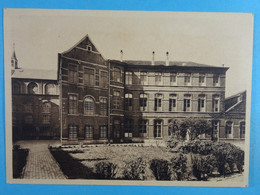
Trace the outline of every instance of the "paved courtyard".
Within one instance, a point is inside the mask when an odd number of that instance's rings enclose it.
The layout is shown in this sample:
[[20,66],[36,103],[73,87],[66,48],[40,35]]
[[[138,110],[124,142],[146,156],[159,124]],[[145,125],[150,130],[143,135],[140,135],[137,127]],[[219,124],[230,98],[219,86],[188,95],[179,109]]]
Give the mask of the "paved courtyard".
[[27,179],[66,179],[59,166],[49,151],[48,147],[49,143],[51,145],[58,144],[58,140],[28,140],[24,141],[20,141],[15,144],[19,144],[22,148],[27,148],[29,149],[29,153],[27,158],[27,162],[25,168],[24,173],[22,178]]

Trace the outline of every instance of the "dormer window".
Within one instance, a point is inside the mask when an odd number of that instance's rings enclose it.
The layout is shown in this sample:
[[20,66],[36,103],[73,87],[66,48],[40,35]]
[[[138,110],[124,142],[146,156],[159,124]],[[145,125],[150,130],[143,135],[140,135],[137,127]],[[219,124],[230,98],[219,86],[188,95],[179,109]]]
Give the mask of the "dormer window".
[[91,45],[87,45],[86,48],[88,51],[92,51],[92,46]]

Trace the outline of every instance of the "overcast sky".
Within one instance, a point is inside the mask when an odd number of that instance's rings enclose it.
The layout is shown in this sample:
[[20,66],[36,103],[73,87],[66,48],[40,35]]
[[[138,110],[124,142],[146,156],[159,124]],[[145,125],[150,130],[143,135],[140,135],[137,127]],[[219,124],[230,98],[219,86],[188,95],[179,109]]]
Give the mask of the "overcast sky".
[[226,96],[232,95],[246,89],[250,91],[252,60],[253,18],[252,14],[216,13],[159,12],[139,12],[93,11],[51,10],[20,10],[11,9],[5,10],[4,21],[5,55],[5,65],[10,67],[10,60],[12,53],[14,42],[17,57],[19,61],[19,66],[23,68],[38,69],[48,69],[57,70],[57,62],[58,54],[69,49],[87,34],[88,34],[99,51],[107,59],[120,59],[120,50],[124,50],[124,60],[151,60],[152,56],[152,51],[155,51],[155,60],[165,60],[167,50],[169,54],[170,61],[189,61],[216,66],[222,66],[222,64],[231,68],[227,71],[226,88]]

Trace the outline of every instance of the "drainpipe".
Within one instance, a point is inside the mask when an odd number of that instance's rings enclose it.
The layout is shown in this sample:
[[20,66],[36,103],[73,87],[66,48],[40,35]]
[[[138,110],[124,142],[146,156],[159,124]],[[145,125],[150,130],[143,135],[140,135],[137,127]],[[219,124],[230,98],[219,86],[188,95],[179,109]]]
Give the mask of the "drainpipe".
[[108,73],[108,141],[110,144],[111,140],[110,141],[111,137],[111,126],[110,121],[111,123],[110,116],[110,106],[111,108],[110,103],[111,103],[110,100],[111,102],[110,93],[111,93],[110,88],[110,84],[111,80],[110,82],[111,78],[110,73],[110,67],[111,69],[110,64],[110,60],[108,60],[108,70],[109,68]]
[[61,71],[62,59],[60,53],[59,55],[59,73],[58,78],[59,76],[59,83],[58,81],[60,96],[59,94],[60,107],[59,111],[60,119],[60,142],[62,146],[63,143],[62,130],[63,126],[62,119],[62,110],[63,106],[62,101],[62,82]]

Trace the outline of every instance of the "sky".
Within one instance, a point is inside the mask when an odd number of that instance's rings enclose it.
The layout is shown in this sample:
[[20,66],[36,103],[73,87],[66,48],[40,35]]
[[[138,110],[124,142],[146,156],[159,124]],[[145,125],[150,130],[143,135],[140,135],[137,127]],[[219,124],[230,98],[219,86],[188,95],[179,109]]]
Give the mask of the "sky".
[[6,69],[10,68],[10,60],[13,50],[13,44],[15,44],[15,50],[19,63],[19,67],[26,69],[42,69],[57,70],[57,65],[58,53],[62,53],[72,47],[87,34],[105,59],[120,59],[120,50],[124,51],[124,60],[152,60],[152,51],[155,51],[155,60],[166,60],[166,52],[169,52],[170,61],[190,61],[208,65],[229,67],[226,76],[226,97],[245,90],[250,91],[251,87],[252,54],[253,40],[253,15],[245,13],[213,13],[179,12],[150,12],[114,11],[58,10],[6,9],[4,12],[4,33],[5,55],[5,65]]

